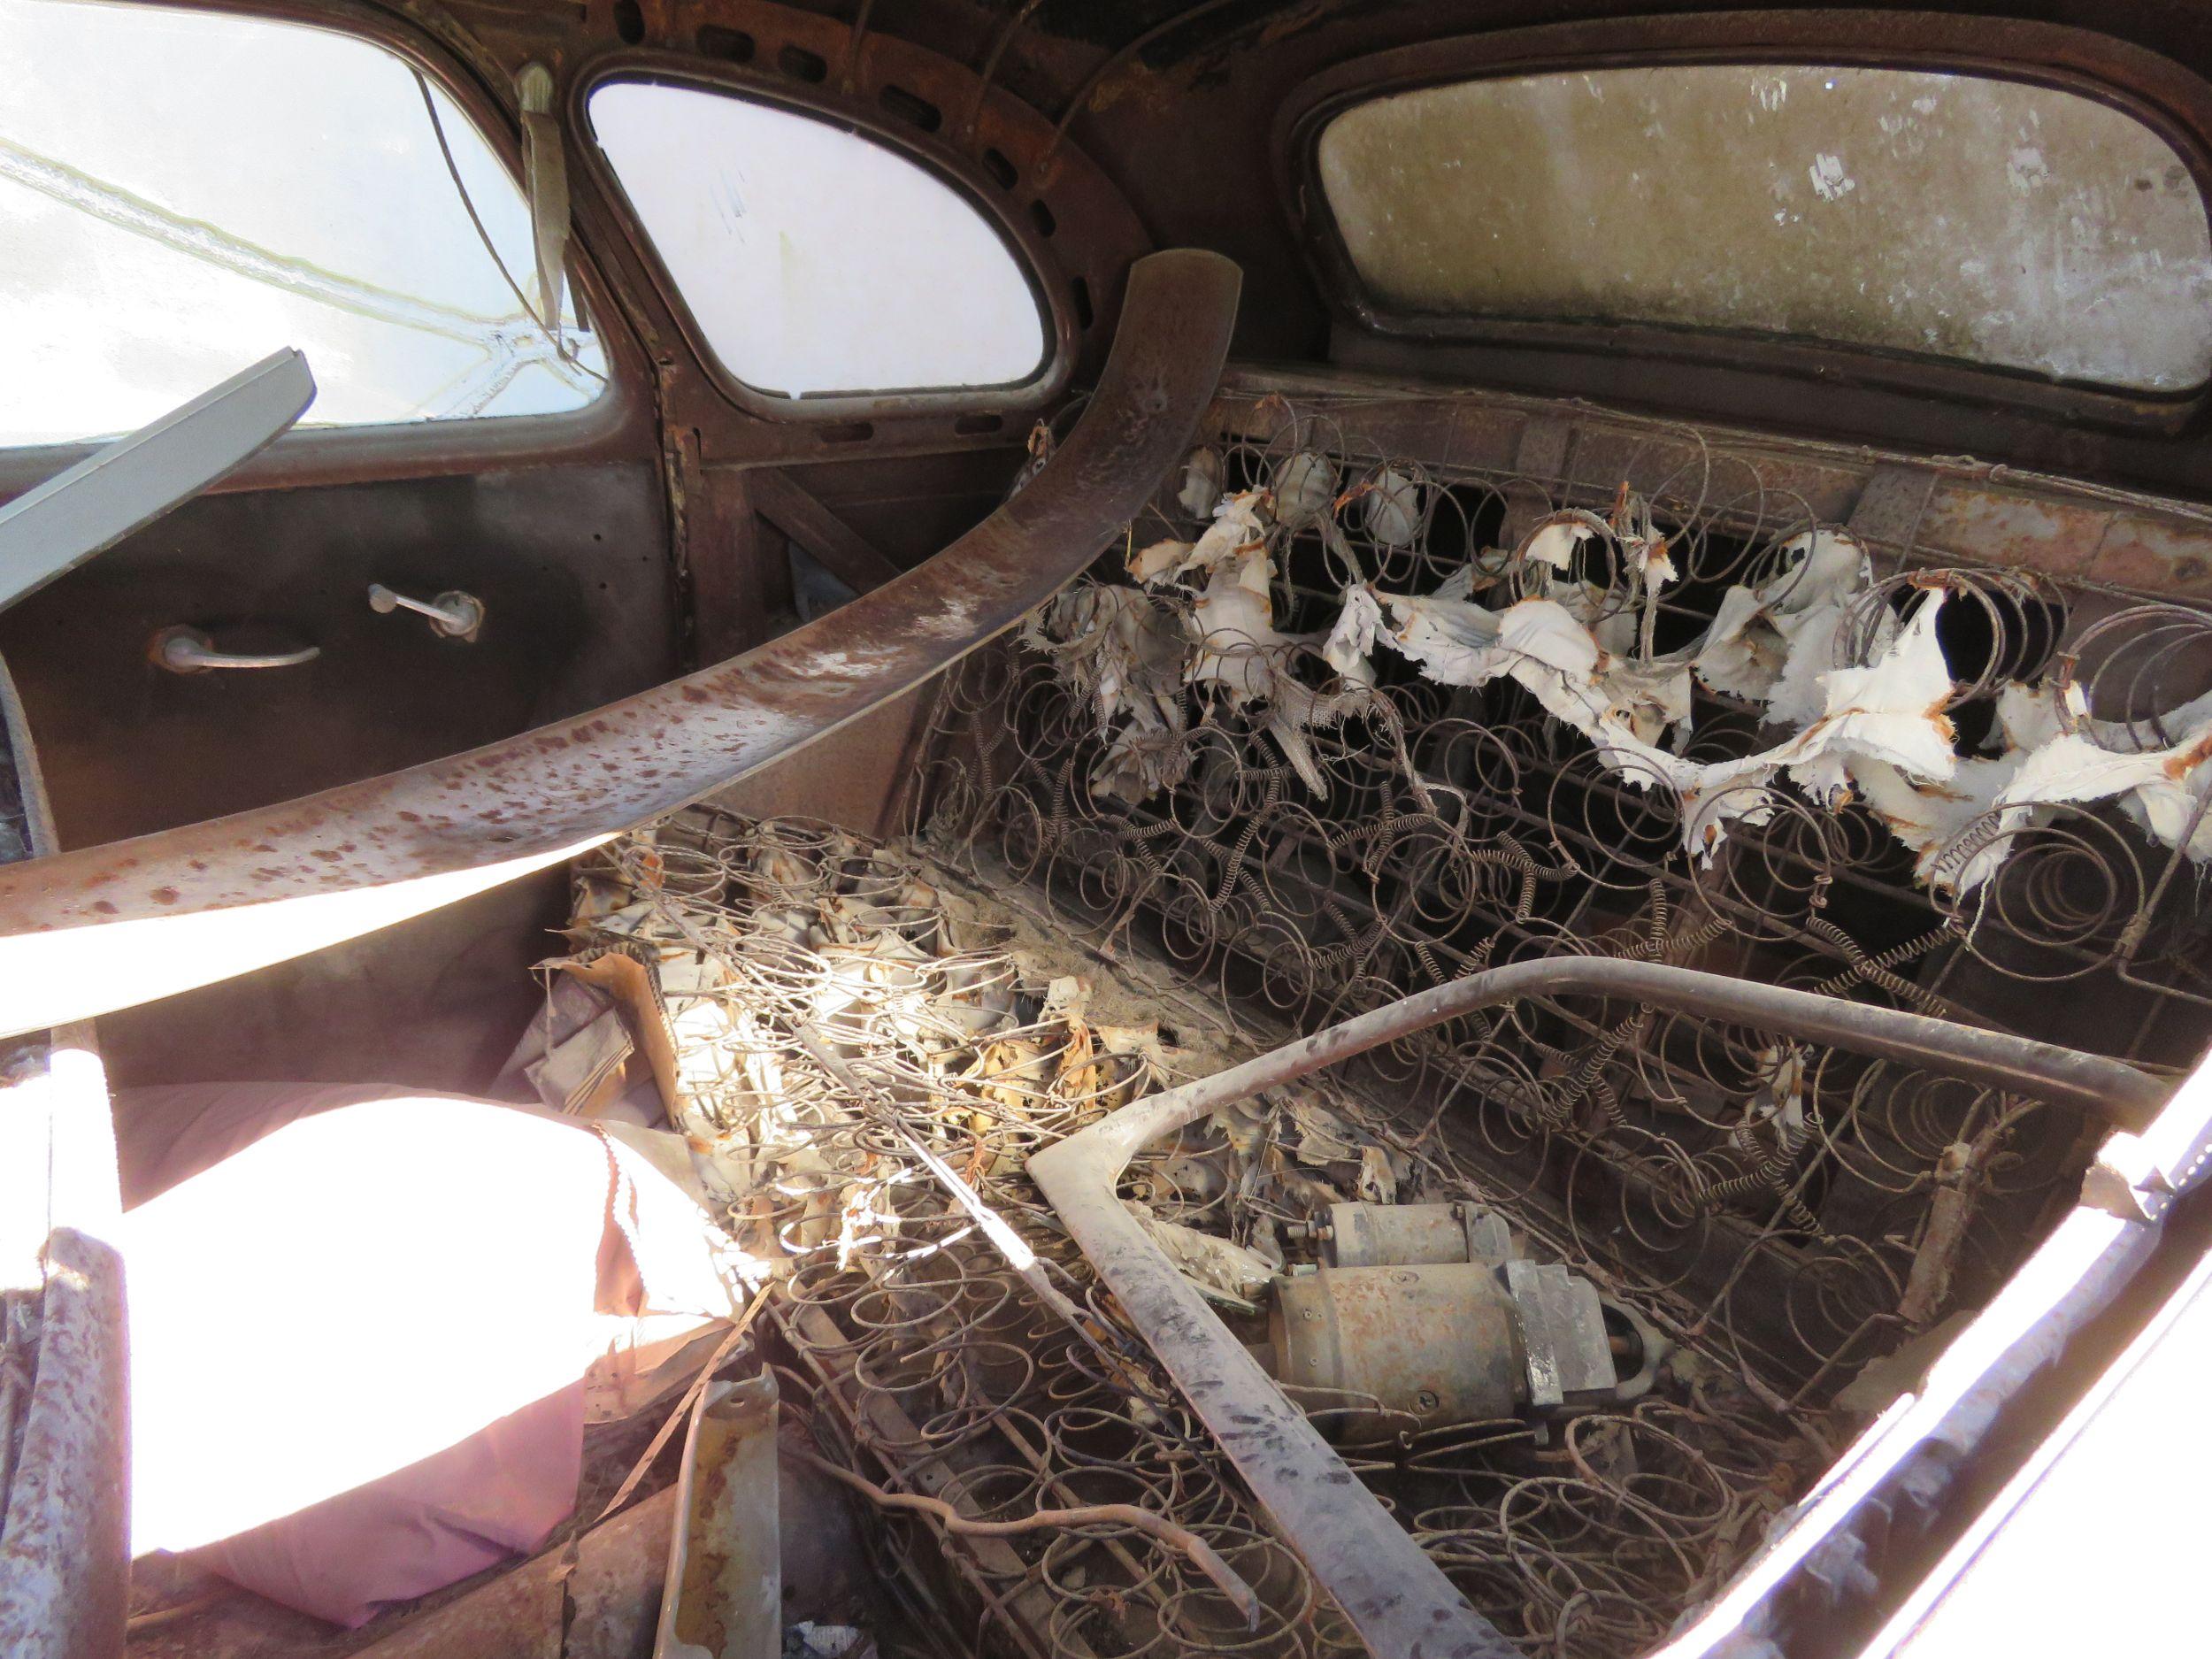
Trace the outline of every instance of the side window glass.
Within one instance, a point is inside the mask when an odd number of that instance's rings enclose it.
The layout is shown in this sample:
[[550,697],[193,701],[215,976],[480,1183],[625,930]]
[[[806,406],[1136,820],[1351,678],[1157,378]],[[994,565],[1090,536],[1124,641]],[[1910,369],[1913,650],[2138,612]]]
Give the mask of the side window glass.
[[1013,386],[1033,379],[1045,364],[1047,336],[1041,310],[1021,261],[975,204],[927,170],[878,143],[818,119],[724,93],[666,83],[615,80],[595,89],[588,105],[595,137],[709,349],[729,374],[760,391],[791,396]]
[[531,223],[520,188],[462,111],[407,62],[372,42],[314,27],[150,4],[108,5],[70,0],[0,0],[0,446],[77,441],[134,429],[283,345],[304,350],[320,389],[301,424],[330,426],[553,413],[581,408],[604,388],[604,356],[569,304],[557,328],[539,320]]

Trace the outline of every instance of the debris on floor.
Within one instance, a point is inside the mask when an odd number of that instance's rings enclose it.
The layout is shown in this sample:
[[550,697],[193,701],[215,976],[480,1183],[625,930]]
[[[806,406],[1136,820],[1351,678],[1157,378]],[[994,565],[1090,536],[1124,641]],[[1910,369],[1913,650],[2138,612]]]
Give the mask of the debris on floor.
[[[757,1252],[772,1241],[788,1260],[768,1313],[785,1346],[778,1380],[814,1452],[887,1502],[871,1543],[911,1628],[961,1632],[957,1651],[1354,1654],[1349,1628],[1263,1519],[1023,1174],[1025,1155],[1176,1079],[1217,1071],[1272,1036],[1194,998],[1169,964],[1135,949],[1099,956],[1037,928],[1015,893],[974,887],[918,842],[877,847],[826,826],[692,810],[594,856],[580,879],[572,961],[618,953],[653,977],[677,1050],[672,1110],[731,1191],[730,1225]],[[1137,1161],[1125,1195],[1478,1606],[1536,1650],[1622,1653],[1655,1641],[1681,1609],[1717,1587],[1817,1462],[1794,1411],[1778,1409],[1725,1346],[1701,1348],[1554,1249],[1454,1156],[1331,1079],[1273,1094]],[[1479,1377],[1457,1365],[1477,1328],[1495,1337]],[[1092,1517],[1038,1529],[1039,1510]],[[1455,1387],[1429,1386],[1440,1360]]]

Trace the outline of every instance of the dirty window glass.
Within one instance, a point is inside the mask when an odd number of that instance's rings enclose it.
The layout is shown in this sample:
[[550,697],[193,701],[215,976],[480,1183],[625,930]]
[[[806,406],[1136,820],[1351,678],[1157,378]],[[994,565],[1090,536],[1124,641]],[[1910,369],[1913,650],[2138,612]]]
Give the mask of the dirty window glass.
[[549,413],[585,405],[604,385],[602,351],[569,314],[558,341],[525,309],[537,285],[528,213],[519,187],[460,111],[434,88],[430,96],[484,236],[470,223],[411,66],[373,43],[319,29],[167,7],[0,0],[0,445],[66,441],[133,430],[285,345],[304,351],[320,389],[302,424],[332,426]]
[[1622,69],[1459,83],[1396,95],[1351,109],[1330,122],[1318,143],[1319,176],[1359,280],[1384,311],[1556,320],[1615,320],[1755,331],[1922,353],[2153,392],[2193,388],[2212,375],[2212,255],[2204,203],[2184,162],[2161,137],[2125,113],[2058,89],[1940,73],[1761,65]]
[[787,396],[1003,386],[1031,379],[1043,362],[1046,340],[1037,300],[1011,249],[973,204],[929,172],[876,143],[809,116],[696,88],[631,81],[603,84],[588,99],[595,135],[712,353],[733,376],[757,389]]

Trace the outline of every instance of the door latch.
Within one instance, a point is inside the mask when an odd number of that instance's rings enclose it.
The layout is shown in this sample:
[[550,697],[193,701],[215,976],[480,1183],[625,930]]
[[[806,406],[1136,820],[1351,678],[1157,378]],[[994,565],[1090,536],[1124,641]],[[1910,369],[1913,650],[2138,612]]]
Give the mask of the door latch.
[[319,657],[321,648],[311,645],[287,652],[262,653],[227,653],[218,649],[208,634],[188,626],[178,626],[158,631],[149,643],[147,657],[157,665],[175,673],[196,673],[217,670],[273,669],[301,665]]

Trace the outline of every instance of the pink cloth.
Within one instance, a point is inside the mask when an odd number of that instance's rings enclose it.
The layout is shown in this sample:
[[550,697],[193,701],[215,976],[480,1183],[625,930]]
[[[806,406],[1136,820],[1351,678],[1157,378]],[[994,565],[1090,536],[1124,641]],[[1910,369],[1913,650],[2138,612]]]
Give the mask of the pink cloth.
[[343,1624],[361,1622],[382,1601],[413,1597],[537,1545],[572,1507],[581,1455],[582,1374],[604,1337],[595,1310],[611,1183],[609,1148],[580,1125],[473,1100],[413,1096],[336,1106],[287,1124],[127,1211],[123,1218],[131,1359],[133,1554],[217,1545],[210,1564],[250,1589]]
[[539,1548],[573,1509],[581,1462],[584,1390],[580,1383],[507,1417],[448,1448],[388,1477],[196,1552],[195,1559],[223,1577],[272,1600],[342,1625],[354,1627],[373,1617],[385,1603],[412,1599]]

